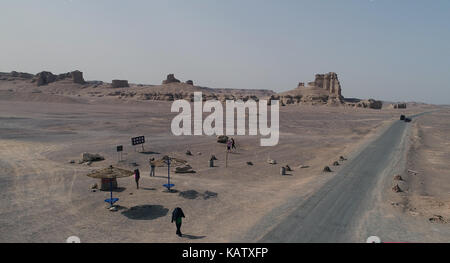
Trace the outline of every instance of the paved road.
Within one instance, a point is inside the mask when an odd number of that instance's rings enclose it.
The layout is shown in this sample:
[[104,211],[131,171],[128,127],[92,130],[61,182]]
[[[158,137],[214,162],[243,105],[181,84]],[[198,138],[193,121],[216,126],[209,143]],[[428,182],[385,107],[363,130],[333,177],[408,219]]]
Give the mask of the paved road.
[[384,170],[389,166],[396,150],[401,142],[408,124],[402,121],[397,121],[390,126],[381,136],[371,143],[354,158],[347,163],[337,174],[318,191],[305,201],[280,223],[262,238],[259,242],[344,242],[355,242],[354,237],[358,227],[358,219],[366,210],[370,202],[374,202],[372,192]]

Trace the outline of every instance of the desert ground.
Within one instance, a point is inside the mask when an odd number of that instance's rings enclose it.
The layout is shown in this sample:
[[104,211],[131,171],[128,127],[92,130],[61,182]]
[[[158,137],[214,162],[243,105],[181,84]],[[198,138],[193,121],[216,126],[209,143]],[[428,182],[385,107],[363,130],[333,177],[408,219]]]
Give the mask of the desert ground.
[[[280,143],[273,147],[259,147],[259,136],[236,136],[237,150],[229,155],[228,168],[225,167],[225,146],[216,142],[216,138],[209,136],[173,136],[169,125],[176,113],[170,113],[171,101],[143,101],[106,96],[85,92],[59,92],[55,86],[46,87],[43,93],[9,82],[0,82],[0,242],[64,242],[70,236],[78,236],[82,242],[237,242],[245,240],[251,230],[274,209],[281,207],[291,198],[305,199],[331,179],[341,167],[332,165],[341,155],[349,159],[403,114],[411,115],[429,111],[433,112],[413,120],[409,137],[406,165],[400,170],[404,180],[398,185],[403,189],[403,193],[393,193],[390,188],[386,190],[385,209],[401,217],[412,218],[411,227],[427,230],[436,226],[447,229],[450,216],[449,151],[450,112],[448,108],[418,104],[404,109],[371,109],[344,107],[290,105],[280,108]],[[111,165],[129,169],[139,168],[141,172],[141,188],[137,191],[133,177],[118,179],[119,189],[113,194],[120,199],[118,212],[110,212],[104,200],[109,197],[109,192],[91,191],[91,185],[99,181],[86,176],[90,172]],[[167,168],[157,168],[155,177],[149,177],[148,158],[161,158],[164,154],[187,160],[196,172],[192,174],[170,174],[177,192],[167,193],[162,185],[167,182]],[[175,235],[175,226],[171,222],[171,212],[176,207],[181,207],[186,215],[182,229],[185,235],[181,238]],[[77,163],[83,152],[102,154],[106,160],[87,165]],[[420,238],[423,242],[450,241],[446,231]],[[129,144],[131,137],[146,135],[145,153]],[[290,206],[271,219],[274,225],[290,213]],[[294,170],[286,176],[280,176],[280,166],[288,165]],[[116,145],[124,145],[123,162],[118,160]],[[215,168],[209,168],[209,157],[214,154],[218,158]],[[325,165],[331,166],[332,173],[322,172]],[[269,158],[277,161],[276,166],[266,162]],[[251,235],[257,237],[266,234],[261,232]],[[185,150],[189,150],[194,154],[188,157]],[[204,195],[208,191],[217,195]]]

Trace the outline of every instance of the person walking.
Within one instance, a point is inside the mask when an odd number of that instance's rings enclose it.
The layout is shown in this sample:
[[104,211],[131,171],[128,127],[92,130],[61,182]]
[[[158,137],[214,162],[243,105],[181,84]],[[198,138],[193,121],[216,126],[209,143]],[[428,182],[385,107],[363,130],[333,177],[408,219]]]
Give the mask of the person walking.
[[135,180],[137,188],[138,190],[139,188],[140,173],[139,169],[135,169],[134,172]]
[[236,146],[234,138],[231,138],[232,145],[232,149],[236,150]]
[[155,167],[154,160],[156,159],[152,158],[150,160],[150,177],[154,177],[155,175]]
[[185,216],[182,209],[178,207],[174,209],[172,213],[172,218],[171,222],[173,223],[175,220],[176,227],[177,229],[176,234],[180,237],[182,237],[181,228],[182,222],[182,218],[185,218]]

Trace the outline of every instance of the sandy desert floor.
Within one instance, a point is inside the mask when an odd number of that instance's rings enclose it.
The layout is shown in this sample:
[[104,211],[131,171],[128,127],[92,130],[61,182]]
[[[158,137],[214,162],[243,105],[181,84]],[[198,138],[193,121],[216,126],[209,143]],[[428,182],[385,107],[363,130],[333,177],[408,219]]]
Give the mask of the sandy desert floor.
[[[450,223],[450,162],[450,109],[446,109],[430,114],[424,118],[420,118],[414,122],[413,128],[411,132],[410,147],[407,157],[407,166],[404,172],[401,174],[402,180],[398,181],[400,188],[405,192],[400,195],[400,199],[398,206],[404,211],[415,217],[423,218],[434,224],[443,224]],[[448,239],[450,242],[450,235]]]
[[[317,106],[289,106],[280,108],[280,143],[274,147],[259,147],[259,137],[236,136],[238,150],[229,156],[229,167],[225,168],[225,146],[217,143],[215,137],[201,136],[173,136],[170,132],[170,122],[176,114],[170,112],[171,103],[152,101],[125,101],[114,98],[80,98],[55,95],[47,96],[37,93],[16,93],[12,91],[0,90],[0,242],[65,242],[67,237],[76,235],[84,242],[229,242],[241,241],[249,229],[276,207],[280,206],[292,196],[308,196],[334,175],[322,173],[323,166],[330,165],[342,155],[351,158],[352,154],[400,116],[400,110],[378,110]],[[448,174],[450,117],[448,111],[433,114],[431,118],[414,123],[415,134],[410,169],[419,172],[416,179],[409,181],[412,194],[405,199],[408,207],[413,207],[425,215],[438,214],[448,218],[449,193]],[[142,175],[141,189],[137,190],[133,178],[119,179],[119,190],[113,194],[119,198],[120,210],[111,213],[103,200],[109,196],[109,192],[91,191],[89,187],[97,181],[85,175],[91,171],[114,164],[133,170],[132,163],[137,163]],[[156,177],[149,178],[148,158],[161,158],[164,154],[186,159],[198,173],[192,174],[171,174],[177,193],[166,193],[162,185],[168,181],[166,168],[157,168]],[[170,222],[172,210],[179,205],[187,215],[183,223],[184,238],[175,236],[175,226]],[[88,165],[69,162],[79,160],[83,152],[98,153],[105,156],[106,160]],[[146,154],[140,153],[130,145],[130,137],[145,135],[147,140],[145,146]],[[125,161],[118,163],[115,145],[124,145]],[[294,169],[289,176],[280,176],[280,167],[287,164]],[[179,192],[194,190],[200,194],[192,199],[182,197]],[[208,168],[208,160],[213,153],[219,159],[214,168]],[[417,106],[401,112],[411,114],[429,110]],[[216,197],[205,199],[202,194],[206,191],[217,193]],[[266,162],[268,158],[277,160],[278,165],[271,165]],[[184,155],[188,148],[194,156]],[[288,209],[279,218],[289,214]],[[310,166],[301,170],[300,165]],[[246,165],[249,160],[254,166]],[[336,171],[340,167],[331,167]]]

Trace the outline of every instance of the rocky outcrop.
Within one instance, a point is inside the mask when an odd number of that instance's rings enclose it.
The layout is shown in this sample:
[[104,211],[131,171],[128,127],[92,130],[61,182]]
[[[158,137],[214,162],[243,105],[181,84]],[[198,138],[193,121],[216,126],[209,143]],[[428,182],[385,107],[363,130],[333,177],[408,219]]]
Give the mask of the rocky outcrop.
[[80,161],[81,163],[90,162],[102,161],[106,159],[102,156],[98,154],[84,153],[83,153]]
[[165,80],[163,80],[162,84],[178,83],[181,83],[180,80],[176,79],[174,76],[174,74],[169,74],[168,76],[167,74],[167,79]]
[[[346,105],[351,107],[355,107],[375,109],[381,109],[383,104],[381,101],[373,100],[375,99],[363,100],[352,98],[348,99],[343,97],[342,92],[342,88],[337,74],[333,72],[330,72],[325,74],[316,74],[314,82],[308,82],[306,86],[304,82],[298,83],[297,88],[293,90],[285,92],[279,94],[280,105],[300,104],[313,105],[324,105],[335,106]],[[277,99],[277,96],[272,96],[271,99]]]
[[394,103],[396,104],[392,104],[391,103],[390,108],[397,109],[405,109],[407,108],[407,104],[405,103]]
[[290,104],[305,104],[314,105],[318,104],[327,105],[339,105],[344,104],[341,86],[337,74],[333,72],[325,74],[315,74],[315,81],[311,82],[308,82],[306,86],[304,82],[300,82],[295,90],[290,91],[280,94],[281,104],[289,105]]
[[10,74],[11,76],[12,77],[26,79],[32,79],[35,75],[27,73],[21,72],[12,71]]
[[186,164],[186,165],[180,167],[176,167],[175,169],[175,173],[196,173],[190,165]]
[[84,84],[86,83],[83,77],[83,73],[80,71],[76,70],[76,71],[71,72],[71,76],[74,83],[80,84]]
[[69,79],[69,80],[73,81],[73,83],[81,84],[85,84],[86,83],[83,77],[83,73],[80,71],[76,70],[76,71],[60,74],[57,76],[56,81]]
[[329,97],[327,99],[327,104],[335,105],[342,104],[343,104],[343,99],[341,86],[336,73],[332,72],[325,74],[316,74],[315,77],[315,81],[311,83],[307,83],[310,88],[317,88],[326,90],[329,94]]
[[50,72],[44,71],[39,73],[38,73],[32,81],[33,82],[38,86],[48,85],[49,84],[56,81],[58,77]]
[[342,97],[341,91],[341,86],[336,73],[332,72],[325,74],[316,74],[314,84],[316,87],[327,90],[332,95],[338,97]]
[[53,73],[45,71],[39,73],[33,78],[32,82],[39,86],[47,85],[53,82],[58,81],[66,80],[70,80],[74,83],[80,84],[84,84],[86,83],[83,77],[83,73],[80,71],[76,70],[76,71],[54,75]]
[[363,100],[357,103],[356,103],[355,107],[364,108],[377,109],[381,109],[383,104],[382,101],[378,101],[373,99],[369,99],[367,100]]
[[129,87],[129,85],[128,80],[112,80],[112,85],[111,83],[112,88],[124,88]]

